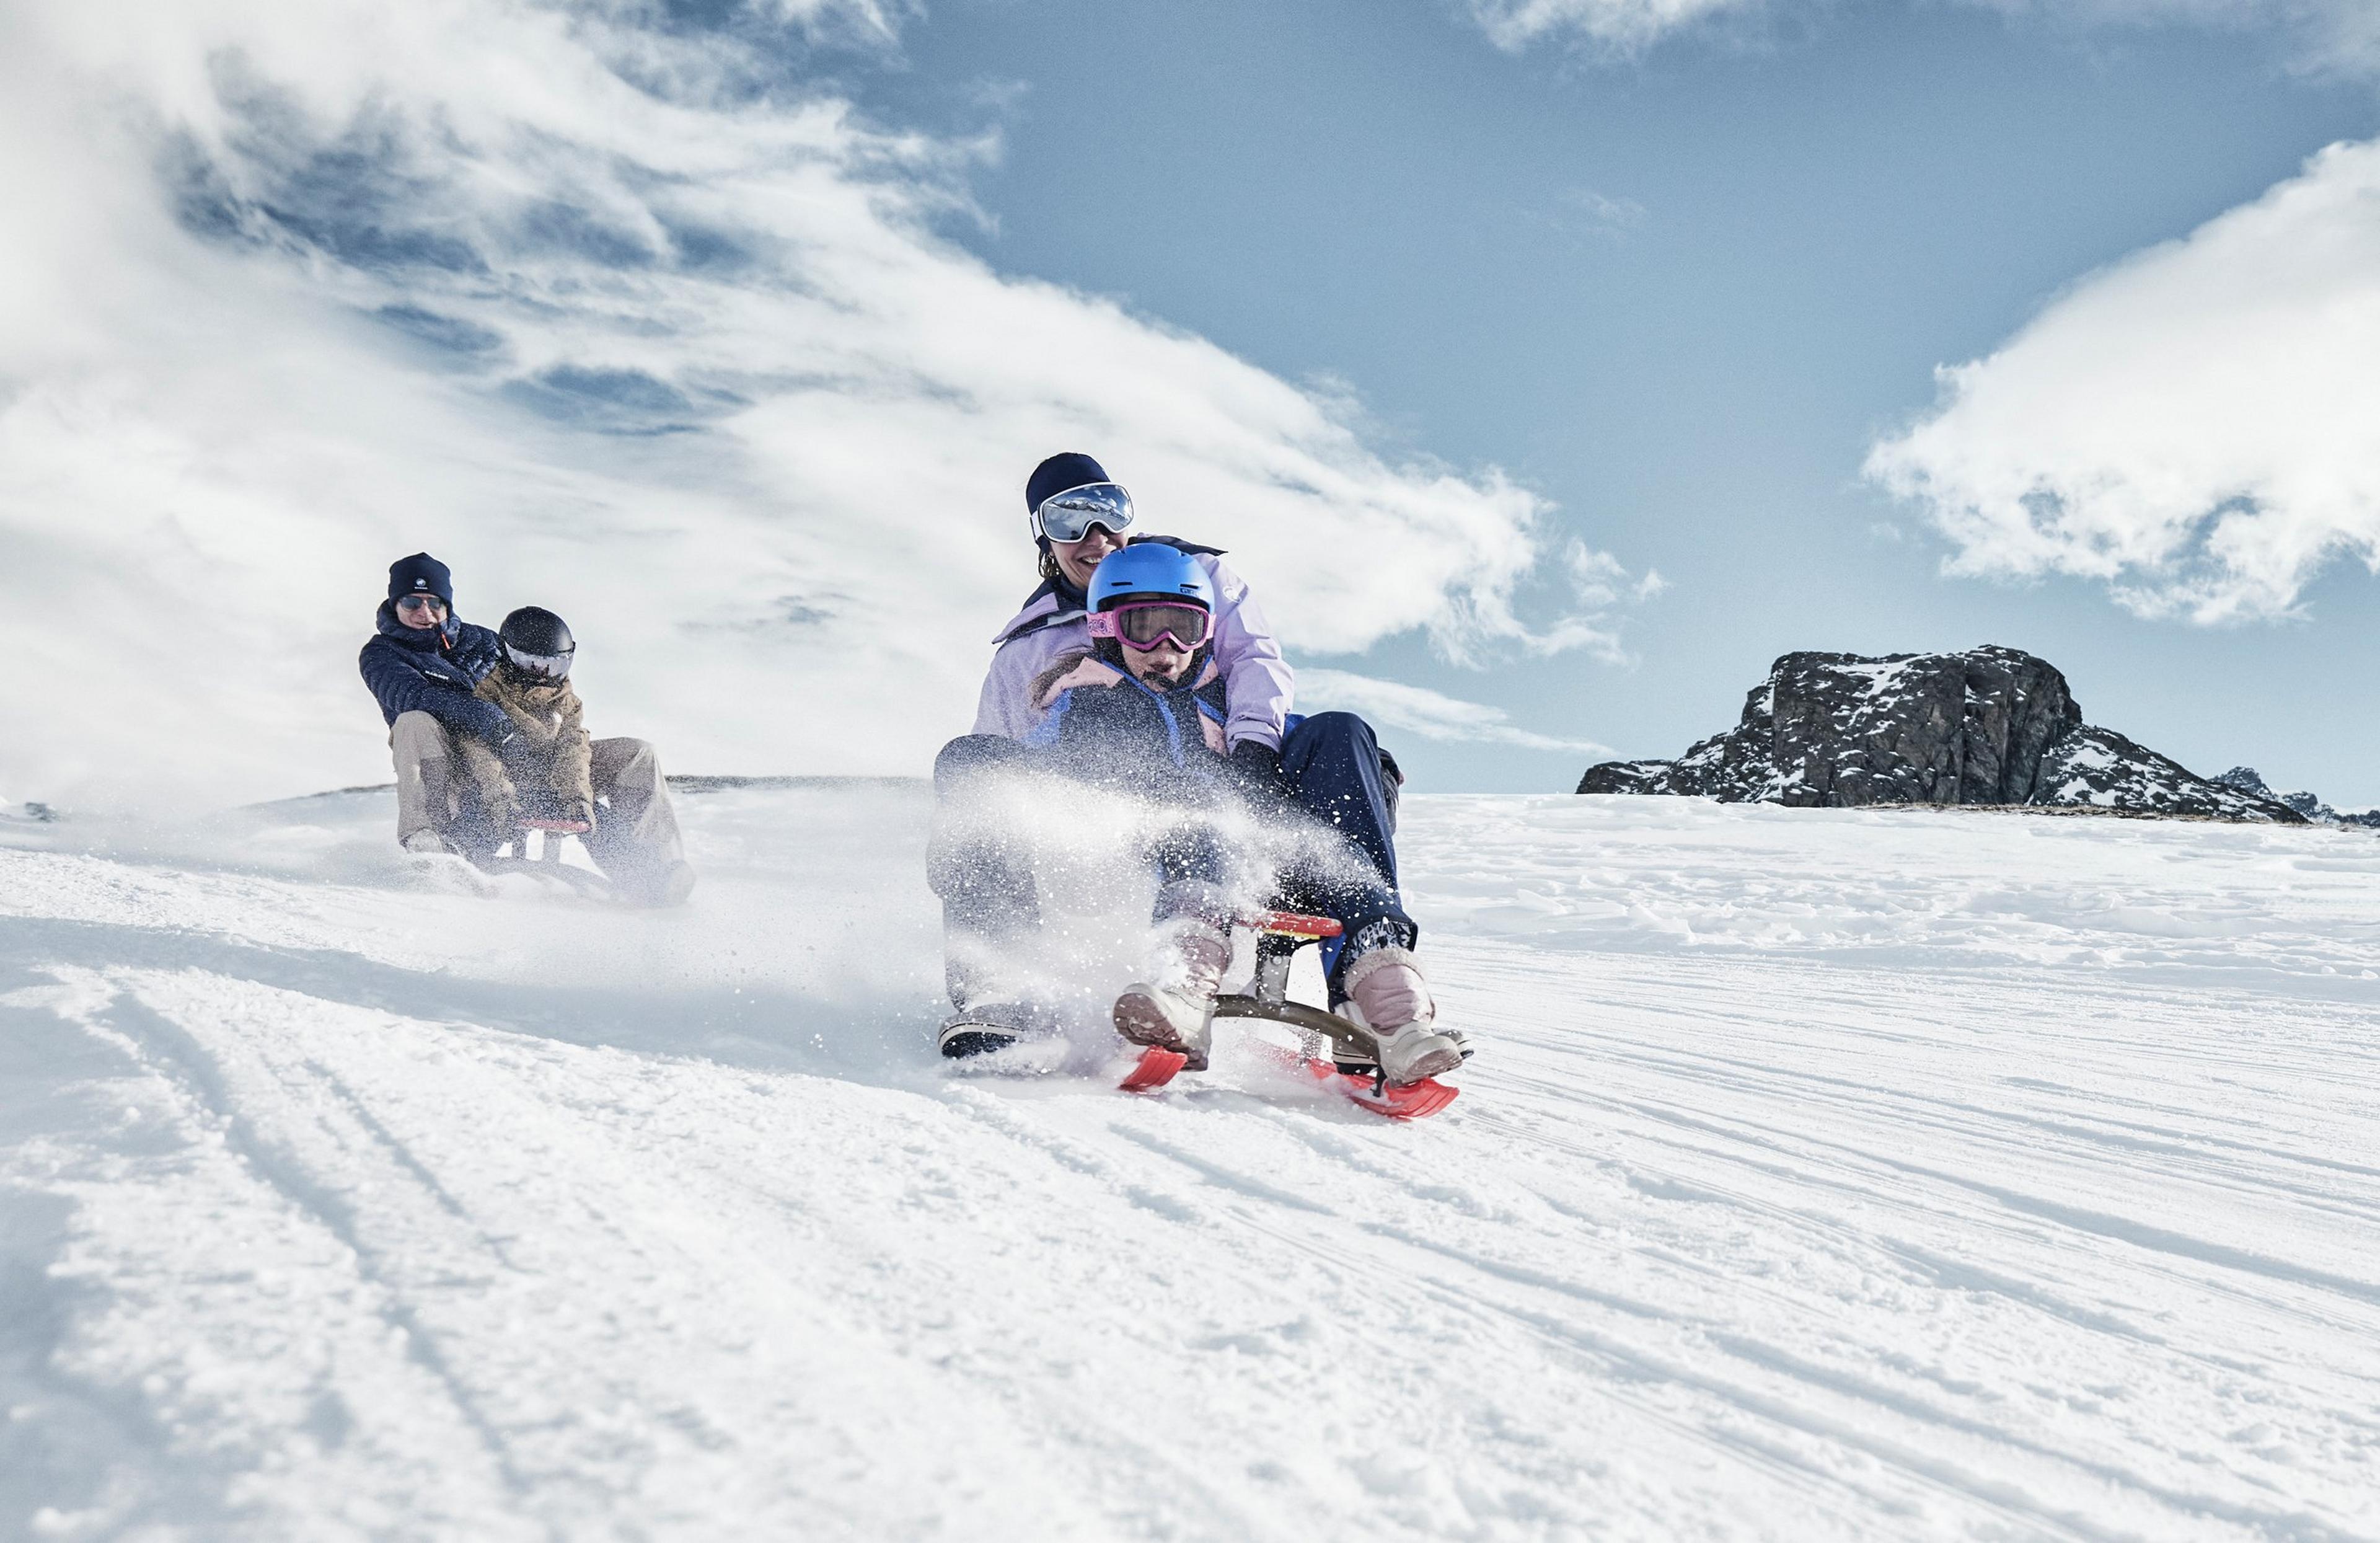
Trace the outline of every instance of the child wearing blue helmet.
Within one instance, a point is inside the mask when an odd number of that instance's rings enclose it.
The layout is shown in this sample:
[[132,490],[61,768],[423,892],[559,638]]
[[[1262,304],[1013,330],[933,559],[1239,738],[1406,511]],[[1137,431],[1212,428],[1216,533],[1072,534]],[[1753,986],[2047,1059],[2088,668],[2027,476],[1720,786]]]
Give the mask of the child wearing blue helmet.
[[[1231,755],[1227,683],[1215,657],[1217,589],[1195,553],[1150,541],[1111,552],[1084,586],[1089,648],[1063,651],[1036,676],[1029,696],[1038,719],[1018,741],[969,737],[946,749],[936,777],[944,793],[963,792],[973,779],[1023,763],[1188,811],[1256,802],[1279,818],[1339,826],[1321,842],[1340,858],[1281,875],[1300,903],[1340,919],[1345,935],[1326,958],[1338,1010],[1373,1034],[1388,1081],[1406,1084],[1454,1067],[1463,1056],[1460,1039],[1435,1027],[1433,1004],[1411,948],[1417,932],[1398,900],[1379,787],[1368,801],[1373,820],[1335,820],[1273,777],[1253,781]],[[1215,829],[1194,821],[1172,825],[1148,853],[1161,881],[1154,914],[1166,943],[1157,969],[1115,999],[1111,1019],[1126,1040],[1182,1051],[1193,1071],[1206,1066],[1214,997],[1231,956],[1232,890],[1245,855],[1232,851]],[[993,841],[941,844],[936,878],[953,929],[953,993],[961,1009],[943,1027],[942,1050],[955,1056],[999,1048],[1033,1030],[1029,1008],[978,991],[962,955],[966,938],[1018,928],[1036,913],[1029,862]],[[1361,743],[1378,779],[1378,747],[1340,724],[1337,738]],[[1013,952],[998,946],[977,964]]]

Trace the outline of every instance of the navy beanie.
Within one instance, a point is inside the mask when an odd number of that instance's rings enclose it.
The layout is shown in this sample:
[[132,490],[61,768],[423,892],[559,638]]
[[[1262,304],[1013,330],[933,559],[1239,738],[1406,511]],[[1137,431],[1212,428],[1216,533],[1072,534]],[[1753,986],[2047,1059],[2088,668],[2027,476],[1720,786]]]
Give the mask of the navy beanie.
[[1077,453],[1062,453],[1045,459],[1036,468],[1027,483],[1026,498],[1028,514],[1035,511],[1050,497],[1071,489],[1111,480],[1098,461],[1089,456]]
[[392,565],[389,571],[388,601],[394,601],[408,594],[427,594],[436,597],[451,613],[454,604],[451,574],[447,566],[424,552],[402,559]]

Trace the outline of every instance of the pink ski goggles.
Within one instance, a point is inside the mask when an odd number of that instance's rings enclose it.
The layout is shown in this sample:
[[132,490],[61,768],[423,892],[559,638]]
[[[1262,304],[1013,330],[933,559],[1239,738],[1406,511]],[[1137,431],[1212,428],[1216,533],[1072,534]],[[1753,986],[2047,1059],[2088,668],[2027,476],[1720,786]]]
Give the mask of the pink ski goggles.
[[1172,601],[1155,600],[1141,601],[1130,601],[1087,617],[1092,638],[1112,638],[1127,647],[1145,651],[1165,641],[1184,651],[1193,651],[1204,644],[1211,634],[1212,617],[1204,607]]

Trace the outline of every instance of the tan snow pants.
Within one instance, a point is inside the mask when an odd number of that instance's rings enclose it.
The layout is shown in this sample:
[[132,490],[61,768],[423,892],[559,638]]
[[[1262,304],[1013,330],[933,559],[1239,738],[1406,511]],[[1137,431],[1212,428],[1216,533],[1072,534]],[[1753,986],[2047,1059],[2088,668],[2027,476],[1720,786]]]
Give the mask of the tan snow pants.
[[[594,739],[590,746],[591,780],[598,803],[596,828],[586,839],[590,856],[609,877],[633,882],[659,874],[684,857],[682,838],[656,754],[649,742],[632,738]],[[455,735],[427,711],[400,713],[390,733],[398,801],[398,841],[425,829],[448,836],[460,814],[464,791],[474,776],[474,762],[494,753],[472,736]]]

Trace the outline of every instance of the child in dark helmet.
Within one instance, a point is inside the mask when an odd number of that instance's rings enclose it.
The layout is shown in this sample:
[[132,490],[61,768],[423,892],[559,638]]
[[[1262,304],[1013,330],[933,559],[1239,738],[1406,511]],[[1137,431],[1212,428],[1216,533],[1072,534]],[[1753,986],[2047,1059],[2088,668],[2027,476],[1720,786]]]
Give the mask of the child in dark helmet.
[[598,867],[632,900],[673,905],[685,900],[696,882],[695,870],[684,860],[678,830],[654,752],[649,743],[634,739],[590,740],[583,726],[583,706],[569,678],[577,645],[563,618],[540,607],[524,607],[509,614],[498,630],[499,660],[476,688],[477,698],[501,710],[513,730],[495,755],[466,746],[465,759],[491,808],[502,799],[517,829],[526,826],[582,835]]
[[498,631],[499,661],[477,686],[475,696],[501,709],[516,730],[498,751],[479,739],[466,743],[464,759],[492,823],[499,829],[517,829],[524,825],[579,834],[592,830],[595,815],[590,742],[583,724],[583,707],[567,677],[577,646],[569,628],[557,614],[539,607],[524,607],[507,614]]

